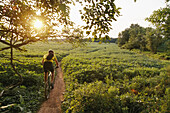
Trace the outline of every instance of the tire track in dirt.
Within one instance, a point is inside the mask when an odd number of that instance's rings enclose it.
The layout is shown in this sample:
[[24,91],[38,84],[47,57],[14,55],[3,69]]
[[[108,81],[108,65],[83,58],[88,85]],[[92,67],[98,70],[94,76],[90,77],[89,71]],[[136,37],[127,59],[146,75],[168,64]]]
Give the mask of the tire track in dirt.
[[[63,76],[62,70],[60,66],[59,66],[60,67],[56,69],[57,73],[57,75],[55,81],[54,88],[52,91],[51,89],[50,98],[43,103],[40,108],[38,112],[36,113],[62,113],[61,107],[61,103],[64,99],[64,98],[63,94],[65,90],[65,86]],[[58,64],[60,65],[60,63]]]

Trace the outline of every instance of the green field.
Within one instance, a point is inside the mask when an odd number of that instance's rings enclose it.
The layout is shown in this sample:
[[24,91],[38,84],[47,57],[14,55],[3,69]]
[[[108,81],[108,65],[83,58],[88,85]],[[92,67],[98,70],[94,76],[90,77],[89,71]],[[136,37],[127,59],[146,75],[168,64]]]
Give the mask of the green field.
[[[47,53],[49,48],[54,50],[59,61],[61,61],[61,65],[64,75],[64,79],[66,86],[65,99],[62,104],[62,108],[64,112],[69,113],[81,113],[85,112],[92,113],[140,113],[140,112],[151,113],[159,112],[164,113],[169,111],[168,105],[169,101],[170,93],[169,83],[170,81],[168,69],[169,61],[150,58],[142,54],[137,54],[134,52],[127,50],[120,49],[115,43],[106,44],[90,43],[84,47],[74,48],[69,44],[61,44],[54,42],[45,43],[39,42],[24,47],[29,51],[25,52],[15,51],[14,53],[15,59],[19,59],[21,62],[15,61],[16,67],[23,77],[24,81],[21,85],[12,90],[5,93],[3,97],[0,98],[0,106],[4,106],[14,104],[13,106],[2,109],[0,109],[0,112],[18,113],[23,112],[31,112],[35,113],[39,108],[41,104],[44,100],[43,77],[43,72],[41,62],[43,55]],[[19,77],[15,74],[10,65],[10,60],[5,57],[9,56],[9,51],[4,51],[0,53],[1,58],[0,61],[0,91],[4,90],[9,85],[17,83]],[[139,93],[135,93],[134,90],[138,92]]]

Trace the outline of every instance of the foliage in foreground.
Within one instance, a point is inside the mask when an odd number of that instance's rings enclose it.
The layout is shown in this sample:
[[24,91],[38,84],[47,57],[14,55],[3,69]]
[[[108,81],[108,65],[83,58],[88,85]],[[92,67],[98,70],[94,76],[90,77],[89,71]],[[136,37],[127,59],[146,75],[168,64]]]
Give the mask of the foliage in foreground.
[[[38,63],[33,62],[22,65],[23,64],[15,64],[18,65],[19,72],[22,73],[24,81],[23,82],[21,85],[11,90],[4,92],[4,94],[0,99],[1,106],[4,106],[11,105],[11,107],[5,107],[4,109],[0,109],[1,112],[4,113],[8,111],[10,113],[23,112],[36,111],[37,109],[37,105],[40,105],[43,99],[43,83],[42,68],[39,64],[39,63]],[[16,76],[14,71],[13,70],[10,66],[10,63],[4,62],[0,65],[1,74],[0,79],[0,91],[4,90],[4,89],[12,84],[15,84],[17,81],[18,83],[18,76]],[[39,71],[34,71],[37,70]],[[2,60],[1,61],[2,63]]]
[[[56,44],[56,42],[43,43],[39,42],[25,47],[28,51],[29,52],[25,52],[15,51],[14,58],[14,59],[18,58],[20,62],[13,60],[15,61],[14,63],[18,72],[22,75],[23,79],[23,83],[17,87],[13,89],[7,91],[6,89],[12,85],[17,83],[19,80],[19,78],[15,73],[11,67],[10,62],[8,57],[9,55],[9,51],[5,51],[1,52],[0,57],[1,55],[0,63],[1,61],[0,68],[0,91],[1,93],[4,89],[5,91],[2,97],[0,97],[0,112],[5,113],[25,113],[27,112],[32,113],[36,113],[40,106],[44,100],[44,79],[42,65],[41,63],[43,55],[47,53],[49,49],[53,49],[54,50],[59,61],[69,53],[63,53],[72,49],[72,47],[70,46],[66,46],[69,44],[62,44],[64,45]],[[2,47],[4,47],[4,45],[0,45]]]
[[[50,48],[54,50],[60,62],[62,58],[62,68],[64,72],[66,87],[65,100],[62,105],[64,112],[72,111],[73,112],[85,112],[89,111],[94,112],[94,111],[101,112],[133,112],[134,110],[140,112],[146,110],[155,112],[159,111],[163,112],[167,111],[167,108],[169,89],[167,85],[169,78],[167,75],[166,68],[164,67],[170,63],[157,60],[149,59],[145,56],[136,54],[125,50],[121,50],[114,44],[100,44],[93,43],[84,48],[73,48],[68,44],[57,44],[54,42],[47,43],[38,43],[27,46],[24,48],[28,49],[28,52],[20,52],[16,51],[14,58],[18,58],[21,62],[18,63],[14,62],[17,67],[17,69],[23,76],[24,80],[23,84],[10,91],[6,93],[6,95],[0,98],[0,107],[7,107],[0,110],[0,112],[13,113],[31,112],[35,113],[39,109],[40,105],[44,100],[43,77],[42,65],[41,64],[42,56],[47,53]],[[12,84],[16,84],[14,83],[17,82],[18,78],[11,69],[9,62],[7,58],[9,51],[5,51],[0,54],[1,56],[0,73],[0,92]],[[139,92],[138,95],[134,94],[130,89],[134,89]]]
[[66,86],[65,99],[62,105],[62,109],[67,113],[69,112],[76,113],[90,112],[92,113],[96,112],[101,113],[122,113],[126,112],[130,113],[149,112],[168,112],[168,101],[169,89],[168,84],[170,79],[168,75],[166,66],[170,63],[168,62],[163,62],[158,60],[150,59],[143,55],[138,54],[125,50],[119,49],[116,45],[112,44],[108,44],[96,45],[94,44],[88,47],[91,49],[79,49],[75,50],[80,52],[66,57],[62,60],[62,67],[64,74]]

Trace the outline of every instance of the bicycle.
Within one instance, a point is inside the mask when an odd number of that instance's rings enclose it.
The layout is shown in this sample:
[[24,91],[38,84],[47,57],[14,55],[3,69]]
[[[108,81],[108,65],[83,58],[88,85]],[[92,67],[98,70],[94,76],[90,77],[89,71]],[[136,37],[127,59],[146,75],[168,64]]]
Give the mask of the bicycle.
[[[51,78],[52,74],[53,73],[49,72],[46,83],[45,84],[45,99],[48,99],[50,95],[50,91],[54,88],[51,86]],[[52,84],[54,85],[55,81],[56,73],[56,68],[58,68],[58,66],[54,68],[54,79]]]

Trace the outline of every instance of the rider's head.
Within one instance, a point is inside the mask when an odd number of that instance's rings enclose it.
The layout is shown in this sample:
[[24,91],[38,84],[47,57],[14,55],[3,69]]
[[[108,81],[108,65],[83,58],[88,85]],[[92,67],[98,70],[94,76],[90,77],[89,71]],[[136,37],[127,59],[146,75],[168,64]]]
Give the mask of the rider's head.
[[52,49],[49,49],[49,55],[50,53],[53,54],[54,53]]

